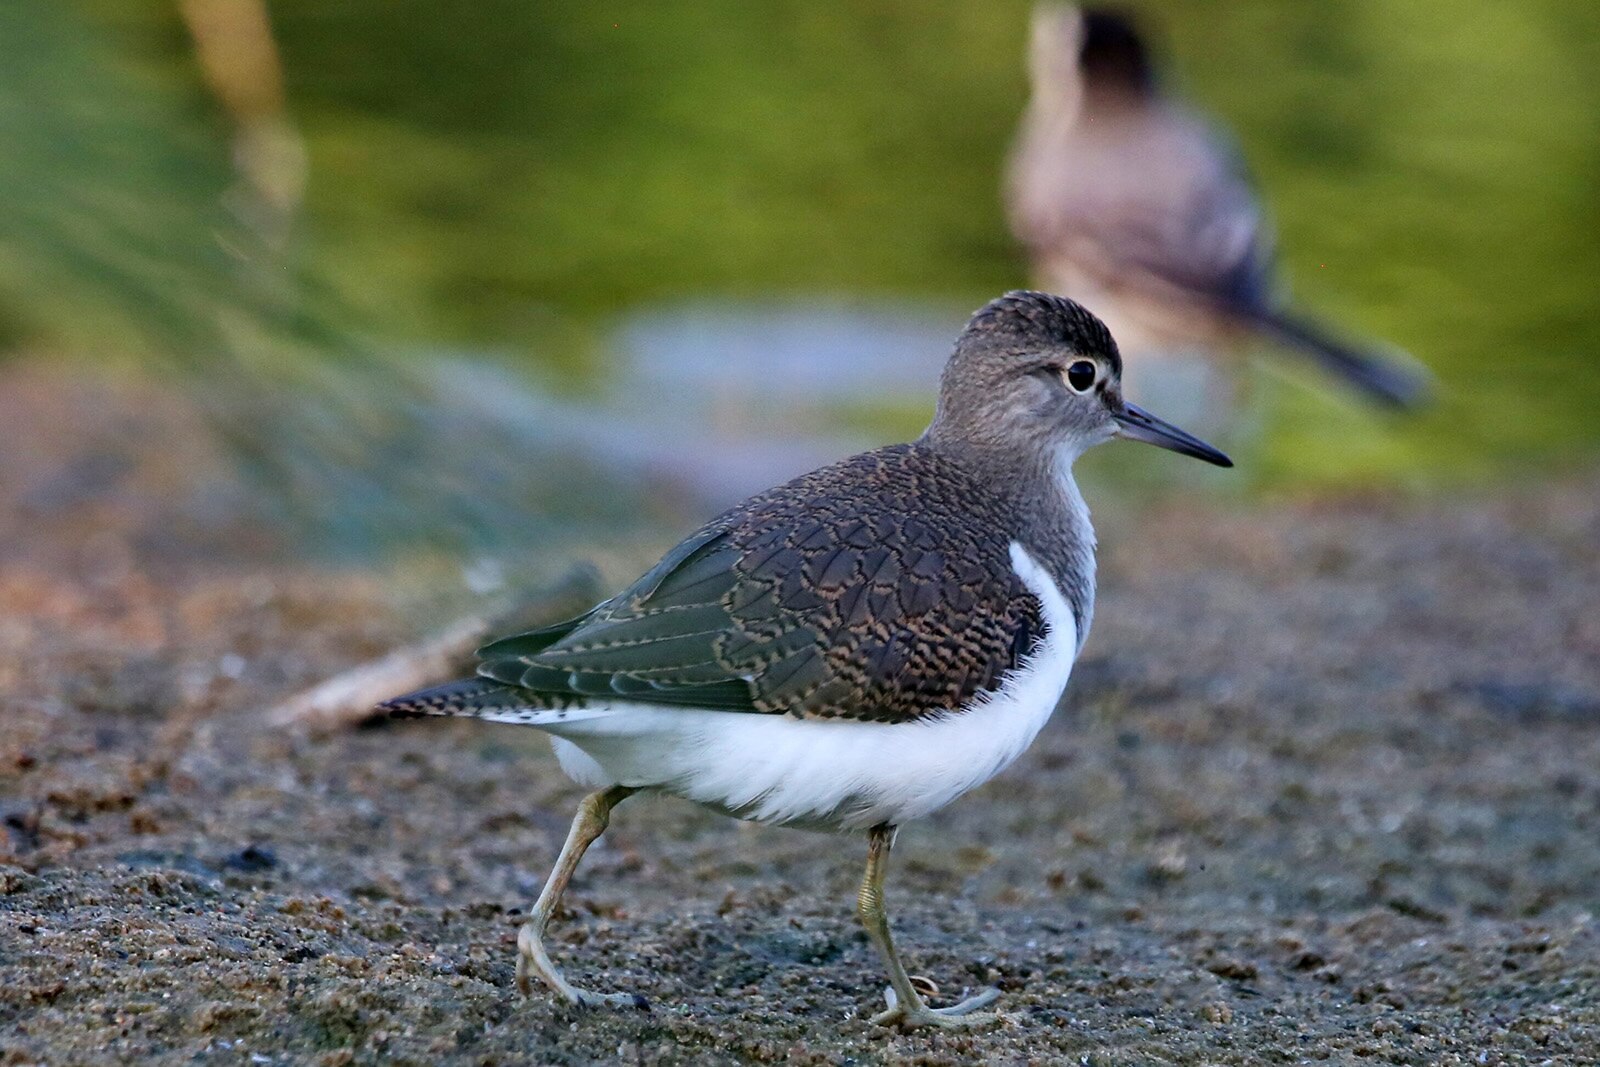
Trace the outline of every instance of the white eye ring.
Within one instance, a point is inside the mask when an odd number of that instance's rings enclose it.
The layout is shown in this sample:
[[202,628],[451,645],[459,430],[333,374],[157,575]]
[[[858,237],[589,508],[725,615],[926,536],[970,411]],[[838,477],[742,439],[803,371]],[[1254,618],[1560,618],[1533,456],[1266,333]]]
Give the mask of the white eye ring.
[[1067,386],[1075,392],[1081,394],[1086,393],[1095,386],[1098,376],[1098,367],[1092,360],[1081,359],[1073,362],[1063,371],[1062,377]]

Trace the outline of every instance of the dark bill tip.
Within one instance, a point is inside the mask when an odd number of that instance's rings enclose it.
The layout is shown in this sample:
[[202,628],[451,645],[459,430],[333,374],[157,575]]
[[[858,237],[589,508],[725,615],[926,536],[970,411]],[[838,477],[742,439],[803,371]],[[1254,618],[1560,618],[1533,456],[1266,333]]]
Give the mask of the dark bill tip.
[[1124,403],[1121,411],[1114,412],[1119,436],[1147,443],[1226,468],[1233,467],[1233,462],[1227,455],[1196,437],[1130,403]]

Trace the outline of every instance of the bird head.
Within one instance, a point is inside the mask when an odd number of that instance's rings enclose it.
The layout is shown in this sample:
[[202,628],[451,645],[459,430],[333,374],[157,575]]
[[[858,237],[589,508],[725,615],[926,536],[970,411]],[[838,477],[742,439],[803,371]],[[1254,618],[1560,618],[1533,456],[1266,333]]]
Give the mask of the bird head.
[[1036,93],[1063,92],[1069,87],[1079,87],[1093,95],[1114,99],[1139,100],[1148,97],[1155,89],[1155,69],[1150,50],[1131,13],[1112,7],[1079,7],[1047,0],[1034,8],[1030,41],[1030,68]]
[[1228,456],[1190,434],[1125,400],[1122,394],[1122,362],[1115,342],[1102,321],[1072,300],[1047,293],[1014,290],[976,311],[957,341],[942,378],[938,411],[928,433],[929,439],[991,451],[1034,452],[1074,459],[1089,447],[1119,437],[1145,442],[1223,467],[1233,466]]

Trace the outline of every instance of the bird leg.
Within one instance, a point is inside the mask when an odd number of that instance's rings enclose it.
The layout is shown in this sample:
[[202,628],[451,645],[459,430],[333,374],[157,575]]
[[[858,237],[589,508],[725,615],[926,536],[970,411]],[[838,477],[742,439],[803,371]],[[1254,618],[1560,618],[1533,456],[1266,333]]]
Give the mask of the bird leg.
[[597,994],[572,986],[556,969],[545,950],[542,937],[570,879],[586,851],[607,827],[611,810],[636,790],[628,787],[614,786],[585,796],[581,803],[559,856],[529,917],[519,930],[516,978],[519,990],[525,995],[532,995],[531,971],[536,972],[545,984],[570,1003],[590,1007],[606,1005],[648,1008],[644,999],[632,993]]
[[905,969],[893,944],[883,900],[883,887],[889,853],[895,830],[892,826],[880,825],[869,830],[869,848],[864,878],[858,894],[857,910],[864,927],[882,956],[889,974],[890,987],[885,993],[889,1008],[872,1018],[872,1023],[884,1026],[897,1025],[907,1029],[919,1026],[968,1027],[983,1025],[997,1020],[997,1014],[977,1012],[999,998],[999,990],[991,988],[949,1007],[930,1008],[919,993]]

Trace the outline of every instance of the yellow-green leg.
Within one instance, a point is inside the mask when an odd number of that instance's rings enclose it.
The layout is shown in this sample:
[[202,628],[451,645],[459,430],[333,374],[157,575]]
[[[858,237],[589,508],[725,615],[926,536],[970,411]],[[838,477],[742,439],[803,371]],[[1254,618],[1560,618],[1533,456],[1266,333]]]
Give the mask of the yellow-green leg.
[[566,887],[585,852],[605,832],[612,809],[636,790],[631,788],[616,786],[586,796],[580,805],[564,845],[529,917],[519,930],[516,978],[519,989],[525,996],[533,993],[530,972],[536,973],[556,993],[572,1004],[594,1007],[606,1005],[648,1007],[644,999],[633,994],[596,994],[576,987],[567,982],[550,960],[543,943],[544,933]]
[[957,1004],[942,1008],[930,1008],[914,987],[893,944],[883,900],[883,887],[894,831],[892,826],[878,826],[869,831],[869,848],[865,874],[858,896],[858,913],[867,932],[883,957],[890,978],[890,988],[886,993],[889,1009],[873,1017],[872,1022],[879,1025],[899,1025],[905,1029],[920,1026],[961,1027],[981,1026],[996,1021],[998,1015],[978,1012],[1000,996],[999,990],[991,988]]

